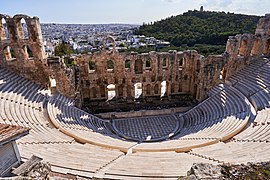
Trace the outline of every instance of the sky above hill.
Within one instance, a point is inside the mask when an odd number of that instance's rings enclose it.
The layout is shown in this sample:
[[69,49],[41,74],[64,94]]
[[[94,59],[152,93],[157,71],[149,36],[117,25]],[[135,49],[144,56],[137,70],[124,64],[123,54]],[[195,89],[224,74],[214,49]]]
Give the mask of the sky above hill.
[[189,10],[200,9],[200,6],[204,6],[204,10],[211,11],[220,11],[256,15],[263,15],[270,12],[270,0],[2,0],[0,8],[0,13],[7,14],[12,16],[16,14],[26,14],[30,16],[38,16],[41,22],[70,23],[85,23],[89,24],[94,23],[122,23],[141,24],[144,22],[152,22],[185,12]]

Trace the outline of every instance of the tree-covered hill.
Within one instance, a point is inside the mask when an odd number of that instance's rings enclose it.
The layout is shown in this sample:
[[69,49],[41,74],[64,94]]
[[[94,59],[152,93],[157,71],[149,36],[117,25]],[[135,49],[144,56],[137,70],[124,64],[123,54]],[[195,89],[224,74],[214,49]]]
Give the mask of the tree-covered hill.
[[254,34],[256,27],[256,25],[260,17],[258,16],[247,15],[230,13],[221,12],[199,11],[195,10],[193,11],[189,11],[180,15],[174,16],[152,23],[142,25],[135,33],[141,35],[150,36],[171,42],[174,46],[178,47],[182,46],[195,47],[200,44],[204,44],[212,46],[221,45],[225,45],[227,40],[228,36],[245,33],[250,33]]

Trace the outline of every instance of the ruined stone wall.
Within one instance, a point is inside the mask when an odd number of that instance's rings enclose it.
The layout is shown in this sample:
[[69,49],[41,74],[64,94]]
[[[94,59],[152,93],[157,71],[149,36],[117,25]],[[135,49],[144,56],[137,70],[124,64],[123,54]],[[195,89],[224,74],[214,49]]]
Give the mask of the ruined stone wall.
[[[31,17],[24,15],[16,15],[13,17],[6,15],[0,15],[0,66],[7,68],[15,72],[44,86],[49,86],[49,80],[54,78],[57,84],[56,88],[61,93],[74,99],[102,100],[106,101],[108,98],[108,91],[114,91],[117,97],[133,101],[135,97],[135,86],[143,91],[141,97],[161,96],[161,89],[166,83],[166,93],[163,95],[168,98],[181,94],[190,94],[198,100],[202,100],[207,97],[208,90],[218,83],[225,82],[234,74],[258,58],[270,56],[270,15],[267,15],[259,21],[256,31],[254,35],[248,34],[238,35],[229,37],[226,47],[226,51],[221,55],[211,55],[206,58],[195,51],[190,51],[178,52],[174,51],[164,52],[151,52],[142,54],[132,53],[118,53],[115,48],[111,51],[104,50],[92,54],[80,55],[76,58],[76,65],[72,68],[67,68],[60,58],[48,58],[45,54],[39,20],[37,17]],[[27,26],[27,36],[23,30],[22,21],[23,18]],[[111,36],[106,38],[112,40]],[[3,19],[6,26],[2,23]]]
[[[70,97],[74,97],[75,91],[74,84],[72,82],[73,77],[68,76],[68,74],[73,74],[65,71],[71,71],[64,67],[59,58],[55,60],[47,57],[44,48],[41,29],[39,20],[36,16],[32,18],[26,15],[16,15],[12,17],[7,15],[0,14],[0,66],[8,69],[12,71],[45,87],[49,85],[49,81],[50,77],[54,77],[58,83],[57,90],[62,93]],[[24,31],[23,26],[26,25],[26,31]]]
[[115,85],[116,97],[135,98],[134,86],[137,82],[142,84],[142,97],[161,96],[161,83],[165,81],[166,83],[166,92],[165,96],[169,96],[175,94],[183,94],[190,93],[196,95],[196,88],[194,85],[198,77],[200,66],[200,60],[202,57],[195,51],[190,51],[180,52],[172,51],[164,53],[153,52],[141,54],[133,53],[119,53],[115,51],[104,51],[88,55],[84,55],[77,57],[76,64],[78,65],[80,72],[81,83],[83,98],[88,98],[91,100],[101,99],[106,100],[107,98],[108,85]]

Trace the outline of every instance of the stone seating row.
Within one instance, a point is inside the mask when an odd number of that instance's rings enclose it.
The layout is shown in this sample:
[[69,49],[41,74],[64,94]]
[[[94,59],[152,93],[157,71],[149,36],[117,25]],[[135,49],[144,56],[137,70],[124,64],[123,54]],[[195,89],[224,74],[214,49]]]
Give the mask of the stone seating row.
[[195,149],[194,148],[191,152],[196,154],[197,156],[200,155],[204,156],[209,157],[212,159],[218,160],[222,162],[238,164],[250,162],[262,162],[269,161],[270,159],[269,152],[270,148],[269,143],[263,142],[238,142],[230,141],[232,142],[224,143],[222,142],[208,146]]
[[22,159],[29,159],[33,155],[35,155],[43,158],[43,160],[50,163],[53,171],[63,174],[74,174],[77,176],[92,178],[97,171],[104,166],[105,166],[112,161],[124,155],[122,152],[110,149],[106,149],[95,146],[88,144],[81,144],[74,142],[67,144],[68,143],[58,144],[19,144],[18,147],[21,153]]
[[58,99],[59,99],[61,95],[53,97],[49,100],[47,107],[49,117],[52,122],[59,130],[67,135],[72,137],[80,142],[93,144],[98,145],[104,147],[112,148],[120,150],[127,152],[129,148],[135,145],[135,142],[130,142],[120,138],[109,129],[107,125],[110,122],[107,122],[94,116],[79,109],[70,104],[67,104]]

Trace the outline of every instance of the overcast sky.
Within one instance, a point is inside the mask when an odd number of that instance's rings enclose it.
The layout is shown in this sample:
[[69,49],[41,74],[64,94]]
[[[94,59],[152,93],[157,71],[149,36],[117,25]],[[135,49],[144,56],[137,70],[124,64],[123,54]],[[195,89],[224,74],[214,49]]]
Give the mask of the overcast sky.
[[70,23],[122,23],[141,24],[144,22],[151,22],[175,15],[181,14],[190,10],[199,9],[202,4],[204,6],[204,10],[213,11],[221,11],[257,15],[265,15],[266,13],[270,13],[270,0],[1,0],[0,13],[7,14],[12,16],[16,14],[26,14],[30,16],[38,16],[41,22]]

